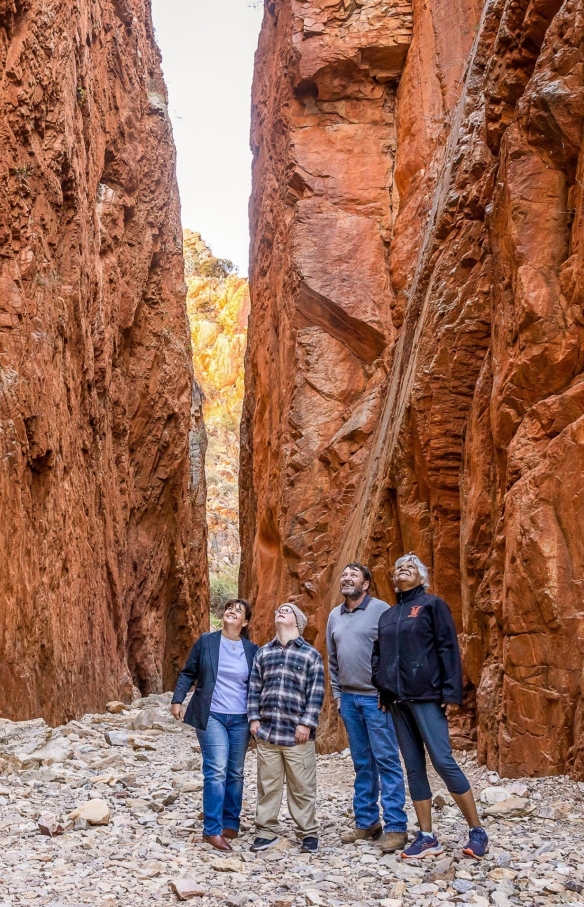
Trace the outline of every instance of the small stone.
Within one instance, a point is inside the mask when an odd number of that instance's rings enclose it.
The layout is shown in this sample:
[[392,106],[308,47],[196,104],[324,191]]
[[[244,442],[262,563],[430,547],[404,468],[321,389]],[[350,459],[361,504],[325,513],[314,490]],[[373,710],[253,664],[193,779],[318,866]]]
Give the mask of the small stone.
[[119,731],[111,730],[106,732],[104,736],[106,741],[110,746],[122,747],[128,745],[128,734],[124,731]]
[[119,701],[112,701],[106,704],[106,712],[113,714],[120,714],[125,711],[129,709],[129,706]]
[[95,826],[108,825],[110,820],[111,812],[108,803],[102,799],[95,798],[87,801],[78,807],[70,814],[69,818],[73,820],[84,819],[91,825]]
[[64,833],[64,828],[54,815],[45,815],[40,817],[37,824],[41,834],[50,837],[61,835]]
[[380,907],[401,907],[402,903],[402,898],[386,898],[379,901]]
[[434,796],[432,802],[434,808],[439,810],[444,808],[449,802],[449,798],[447,793],[442,791],[438,791]]
[[473,881],[462,878],[457,878],[451,883],[451,887],[460,894],[463,894],[475,888],[475,884]]
[[509,907],[510,903],[511,903],[506,895],[502,892],[497,890],[497,891],[492,892],[490,896],[492,904],[496,907]]
[[306,903],[312,907],[324,907],[325,903],[320,892],[313,890],[308,890],[304,893],[305,895]]
[[217,858],[212,861],[211,865],[213,869],[219,872],[241,872],[242,868],[242,861],[236,858]]
[[197,880],[187,878],[175,879],[169,883],[171,889],[177,896],[181,900],[186,900],[195,897],[201,897],[205,896],[205,891]]
[[509,797],[504,800],[487,807],[484,811],[484,816],[489,816],[503,818],[512,818],[525,816],[530,814],[535,810],[530,800],[517,797]]
[[498,786],[492,786],[483,789],[480,795],[480,802],[488,805],[492,805],[507,800],[511,793],[505,788]]
[[569,879],[564,882],[564,887],[565,889],[573,892],[580,893],[584,890],[584,885],[576,880]]
[[488,872],[488,877],[494,881],[509,880],[516,878],[517,874],[516,872],[508,868],[504,867],[498,867]]

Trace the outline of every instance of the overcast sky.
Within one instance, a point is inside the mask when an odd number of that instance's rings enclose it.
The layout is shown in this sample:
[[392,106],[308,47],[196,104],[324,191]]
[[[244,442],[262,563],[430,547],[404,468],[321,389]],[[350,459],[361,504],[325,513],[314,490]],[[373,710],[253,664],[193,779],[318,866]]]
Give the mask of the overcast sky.
[[249,149],[250,105],[253,62],[263,10],[263,2],[254,6],[253,0],[153,0],[153,14],[157,40],[162,52],[164,73],[169,92],[169,107],[178,154],[178,178],[181,197],[183,225],[201,233],[216,256],[230,259],[239,266],[240,274],[248,275],[248,202],[251,186],[251,155]]

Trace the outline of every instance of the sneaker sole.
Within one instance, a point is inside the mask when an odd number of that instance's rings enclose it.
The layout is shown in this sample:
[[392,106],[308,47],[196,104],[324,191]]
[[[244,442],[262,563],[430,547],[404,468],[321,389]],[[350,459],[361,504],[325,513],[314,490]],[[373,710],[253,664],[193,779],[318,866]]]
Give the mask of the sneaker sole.
[[434,847],[425,849],[424,851],[417,855],[408,855],[403,852],[401,854],[401,859],[406,860],[419,860],[429,856],[436,856],[441,854],[445,851],[442,846],[437,846],[439,847]]
[[279,843],[280,838],[275,838],[268,843],[257,847],[251,846],[250,851],[257,852],[269,849]]
[[312,849],[301,847],[301,853],[316,854],[319,852],[319,848],[313,849]]
[[483,856],[475,854],[470,848],[463,848],[462,852],[464,856],[477,860],[482,860],[488,852],[488,847],[487,847]]

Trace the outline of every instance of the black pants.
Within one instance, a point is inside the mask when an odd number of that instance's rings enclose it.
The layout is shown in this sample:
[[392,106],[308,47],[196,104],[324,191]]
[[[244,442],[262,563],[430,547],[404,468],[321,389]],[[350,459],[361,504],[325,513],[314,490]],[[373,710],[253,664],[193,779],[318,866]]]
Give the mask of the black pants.
[[441,706],[435,702],[427,702],[401,701],[393,704],[391,708],[397,739],[406,767],[409,789],[412,800],[417,801],[430,799],[432,795],[427,776],[425,750],[427,750],[434,768],[444,782],[449,792],[460,795],[470,790],[470,784],[453,757],[447,719]]

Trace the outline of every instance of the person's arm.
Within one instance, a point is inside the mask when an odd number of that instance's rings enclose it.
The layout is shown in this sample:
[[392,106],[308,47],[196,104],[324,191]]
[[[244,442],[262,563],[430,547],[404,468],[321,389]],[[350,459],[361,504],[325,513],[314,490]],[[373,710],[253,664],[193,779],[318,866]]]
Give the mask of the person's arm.
[[192,648],[183,671],[178,676],[171,704],[171,712],[176,719],[180,721],[181,715],[181,709],[180,707],[191,688],[196,682],[199,672],[200,658],[202,647],[202,637],[200,637]]
[[299,724],[311,729],[317,729],[320,714],[324,700],[325,688],[324,668],[322,659],[319,653],[314,649],[314,654],[308,667],[305,686],[306,692],[306,698],[304,712],[300,720]]
[[247,708],[247,714],[251,732],[255,734],[260,722],[260,696],[263,683],[263,676],[261,650],[259,650],[255,656],[249,680]]
[[462,701],[462,695],[463,689],[461,660],[456,629],[448,604],[437,597],[433,610],[435,642],[437,654],[441,667],[443,680],[442,687],[442,703],[460,705]]
[[333,695],[338,709],[340,706],[341,692],[339,682],[339,669],[336,644],[334,640],[331,628],[331,620],[330,616],[327,625],[326,642],[328,654],[328,660],[329,676]]

